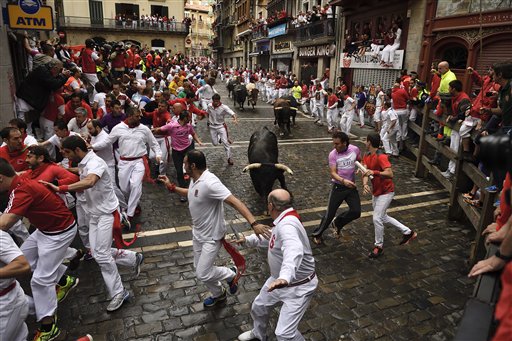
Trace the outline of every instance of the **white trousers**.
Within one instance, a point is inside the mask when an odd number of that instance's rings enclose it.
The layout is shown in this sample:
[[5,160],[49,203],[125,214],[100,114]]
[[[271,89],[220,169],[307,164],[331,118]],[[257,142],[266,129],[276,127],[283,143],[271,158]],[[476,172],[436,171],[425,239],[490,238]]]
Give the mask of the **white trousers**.
[[[450,149],[451,149],[456,153],[458,152],[461,140],[459,132],[453,129],[450,138]],[[456,163],[452,160],[450,160],[448,165],[448,169],[450,173],[455,174]]]
[[210,125],[209,128],[213,145],[215,146],[219,145],[219,138],[220,140],[222,145],[223,145],[227,155],[227,157],[229,160],[232,156],[231,147],[228,141],[228,138],[226,129],[223,125],[219,126],[214,126]]
[[352,109],[351,111],[345,112],[342,115],[340,122],[340,130],[348,135],[350,134],[351,127],[354,117],[355,113]]
[[90,215],[89,224],[89,239],[91,247],[91,253],[100,268],[110,299],[124,290],[124,288],[115,261],[111,254],[112,234],[114,218],[113,214],[104,214],[102,215]]
[[384,148],[386,154],[390,154],[394,156],[398,156],[399,152],[397,140],[397,132],[396,130],[391,133],[387,133],[387,129],[381,129],[380,135]]
[[412,231],[407,227],[394,218],[388,216],[386,212],[394,196],[394,192],[390,193],[384,194],[377,196],[372,196],[373,216],[373,222],[375,230],[375,246],[383,247],[384,238],[384,224],[389,224],[395,227],[403,234],[408,234]]
[[127,204],[126,199],[124,195],[118,185],[116,181],[115,166],[108,166],[108,170],[111,180],[113,184],[115,194],[118,199],[119,203],[119,208],[120,206],[121,211],[126,211],[127,207]]
[[23,241],[23,242],[27,240],[30,235],[27,228],[26,227],[22,220],[18,220],[8,231],[8,232],[15,236]]
[[0,340],[11,341],[26,341],[28,336],[28,329],[25,320],[28,315],[29,309],[29,304],[23,290],[18,282],[16,280],[16,287],[5,295],[0,297]]
[[285,89],[281,88],[278,91],[278,97],[280,98],[286,96],[288,92],[288,89],[284,88]]
[[[167,170],[168,163],[169,157],[169,152],[167,148],[166,140],[168,141],[169,145],[169,151],[170,149],[170,137],[156,137],[157,142],[159,143],[162,154],[161,158],[162,162],[159,165],[159,174],[165,175]],[[150,150],[149,158],[151,159],[155,159],[155,155],[153,151],[154,150]]]
[[223,291],[221,280],[227,280],[232,278],[236,275],[232,270],[226,267],[220,267],[213,265],[216,259],[222,244],[221,241],[217,241],[201,242],[194,239],[193,242],[194,262],[194,266],[196,270],[196,276],[199,281],[203,282],[211,293],[213,297],[218,297],[222,295]]
[[364,117],[365,111],[364,107],[359,109],[358,108],[358,113],[359,117],[360,125],[364,125]]
[[267,341],[266,329],[268,325],[269,317],[275,305],[282,302],[282,305],[276,327],[275,334],[278,341],[301,341],[305,340],[299,331],[298,326],[311,300],[318,283],[317,276],[310,281],[304,284],[293,287],[287,287],[273,290],[272,292],[268,292],[268,286],[276,279],[269,277],[252,304],[251,313],[254,323],[253,333],[260,341]]
[[382,107],[376,107],[375,113],[374,113],[373,117],[373,121],[376,123],[381,121],[381,117]]
[[397,140],[400,141],[404,141],[407,139],[408,129],[408,117],[409,113],[407,109],[394,109],[394,110],[397,115],[398,119],[399,131],[398,129]]
[[57,235],[47,235],[38,230],[34,231],[21,247],[21,250],[29,263],[33,272],[31,282],[31,286],[35,307],[37,322],[48,316],[53,316],[57,308],[57,297],[55,287],[59,280],[64,274],[67,268],[62,263],[67,249],[75,237],[77,231],[76,222],[74,226],[67,231]]
[[202,110],[206,111],[208,107],[209,104],[212,103],[212,99],[211,98],[209,99],[202,99],[201,98],[200,103]]
[[416,121],[419,110],[416,106],[411,106],[410,110],[409,121],[414,122]]
[[312,116],[313,114],[315,118],[321,122],[322,122],[326,121],[325,116],[325,114],[324,105],[321,105],[315,104],[312,109]]
[[399,48],[400,44],[395,44],[391,45],[386,45],[382,51],[382,56],[381,60],[386,63],[390,64],[393,63],[394,56],[394,52]]
[[119,160],[118,164],[119,186],[125,197],[128,200],[127,205],[127,214],[129,217],[133,217],[135,212],[136,207],[138,204],[142,194],[142,183],[145,171],[144,163],[142,159],[132,160],[134,161]]
[[336,109],[327,109],[327,119],[328,129],[333,129],[331,128],[337,127],[338,112],[338,108],[334,108]]

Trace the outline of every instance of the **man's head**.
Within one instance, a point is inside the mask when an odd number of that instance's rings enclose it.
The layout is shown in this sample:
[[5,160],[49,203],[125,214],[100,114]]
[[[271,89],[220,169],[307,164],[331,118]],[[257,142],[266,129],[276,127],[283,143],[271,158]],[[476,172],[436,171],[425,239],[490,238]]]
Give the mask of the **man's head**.
[[86,144],[84,140],[79,136],[75,135],[71,135],[62,140],[61,147],[61,151],[64,157],[74,162],[80,162],[87,153],[88,149]]
[[292,207],[293,205],[292,198],[291,194],[287,191],[283,189],[274,189],[268,196],[268,207],[267,207],[269,214],[272,218],[276,218],[278,216],[284,211]]
[[117,100],[112,101],[112,115],[116,117],[122,115],[122,107],[120,101],[116,99]]
[[452,96],[454,96],[462,92],[463,86],[462,82],[459,80],[454,80],[449,83],[449,91]]
[[417,72],[413,71],[411,72],[410,73],[411,81],[414,80],[416,80],[418,76]]
[[63,69],[63,64],[60,60],[53,58],[48,64],[49,70],[50,68],[50,73],[55,77],[61,73]]
[[449,63],[446,61],[441,61],[438,65],[438,71],[442,74],[444,74],[449,71]]
[[82,102],[82,98],[80,94],[78,93],[73,93],[70,98],[71,104],[72,109],[74,110],[80,107],[81,107]]
[[8,161],[2,158],[0,158],[0,192],[3,193],[9,191],[12,178],[16,175],[16,173],[13,168]]
[[184,159],[184,167],[187,174],[192,176],[194,172],[198,172],[202,173],[207,168],[206,162],[206,158],[203,152],[194,149],[188,152],[187,153]]
[[338,131],[334,133],[332,137],[333,141],[333,145],[337,152],[340,153],[346,151],[348,147],[349,143],[349,138],[347,134],[343,132]]
[[28,152],[26,158],[26,163],[28,164],[29,168],[33,170],[40,166],[41,164],[46,163],[50,163],[53,161],[52,160],[47,149],[47,148],[37,145],[33,145],[29,147],[28,148]]
[[503,62],[495,63],[492,68],[494,71],[494,81],[504,86],[506,82],[512,79],[512,60],[511,60]]
[[9,121],[9,125],[12,127],[17,128],[21,131],[22,135],[26,133],[27,125],[24,120],[23,120],[19,118],[14,118]]
[[83,124],[86,121],[87,117],[87,111],[85,108],[81,107],[78,108],[74,110],[77,123],[79,126]]
[[55,136],[56,134],[59,138],[63,138],[68,136],[69,134],[68,128],[66,122],[63,120],[56,120],[54,123],[54,128]]
[[221,99],[220,95],[216,93],[212,97],[212,105],[216,108],[220,106],[221,104]]
[[183,126],[189,123],[190,121],[190,114],[187,110],[183,110],[178,116],[178,122]]
[[141,111],[139,109],[131,107],[129,107],[126,111],[128,125],[131,126],[136,126],[140,124],[140,121],[142,117]]
[[158,102],[158,112],[160,113],[164,113],[168,111],[168,105],[167,101],[163,100],[162,100]]
[[10,152],[18,151],[21,151],[23,147],[23,139],[21,131],[18,128],[9,126],[2,129],[0,132],[3,142],[5,142]]
[[116,95],[117,96],[119,95],[121,90],[121,86],[119,82],[115,82],[112,86],[112,93]]
[[87,124],[87,128],[89,133],[89,135],[93,136],[93,137],[98,135],[102,130],[101,123],[100,125],[100,120],[96,119],[92,119],[94,120],[90,120]]
[[154,94],[154,99],[156,102],[160,102],[163,98],[163,95],[161,91],[156,91]]
[[369,133],[366,140],[366,146],[367,148],[371,147],[375,148],[379,148],[380,146],[381,141],[380,136],[378,133]]

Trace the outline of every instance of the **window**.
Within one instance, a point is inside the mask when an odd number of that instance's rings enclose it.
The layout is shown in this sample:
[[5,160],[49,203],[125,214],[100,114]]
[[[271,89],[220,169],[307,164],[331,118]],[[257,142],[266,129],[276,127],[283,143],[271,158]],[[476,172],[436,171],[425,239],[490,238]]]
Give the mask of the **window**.
[[468,52],[464,46],[455,44],[451,46],[444,49],[442,53],[442,60],[448,61],[451,69],[465,69],[467,64]]

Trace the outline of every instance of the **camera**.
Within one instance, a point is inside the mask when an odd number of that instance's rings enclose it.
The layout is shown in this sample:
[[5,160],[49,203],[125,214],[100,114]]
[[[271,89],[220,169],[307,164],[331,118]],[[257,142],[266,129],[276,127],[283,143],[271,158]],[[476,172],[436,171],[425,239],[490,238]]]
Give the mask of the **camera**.
[[496,134],[479,138],[476,142],[480,145],[480,158],[485,167],[492,169],[503,169],[512,174],[512,139],[510,135],[504,134]]

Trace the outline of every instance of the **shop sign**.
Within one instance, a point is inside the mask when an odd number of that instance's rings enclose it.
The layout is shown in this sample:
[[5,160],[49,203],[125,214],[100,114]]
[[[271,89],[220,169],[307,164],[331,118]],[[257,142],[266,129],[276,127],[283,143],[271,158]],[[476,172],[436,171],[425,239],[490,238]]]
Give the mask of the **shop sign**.
[[279,25],[278,25],[268,29],[268,38],[271,38],[283,35],[287,34],[286,33],[286,23],[284,23]]
[[404,50],[396,50],[394,53],[393,62],[391,66],[385,66],[381,65],[379,56],[375,56],[370,52],[366,52],[364,56],[351,56],[349,57],[347,53],[344,53],[340,65],[341,68],[351,68],[374,69],[393,69],[398,70],[402,69],[404,56]]
[[325,44],[321,45],[311,46],[299,47],[299,49],[298,54],[299,58],[318,57],[333,57],[335,54],[335,44]]
[[52,7],[48,6],[43,6],[39,0],[19,0],[17,5],[15,4],[8,4],[7,7],[9,28],[13,29],[36,30],[54,30],[53,19],[53,14]]
[[281,41],[283,42],[278,42],[274,43],[274,49],[275,51],[290,50],[291,48],[291,41]]

